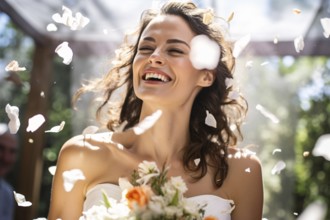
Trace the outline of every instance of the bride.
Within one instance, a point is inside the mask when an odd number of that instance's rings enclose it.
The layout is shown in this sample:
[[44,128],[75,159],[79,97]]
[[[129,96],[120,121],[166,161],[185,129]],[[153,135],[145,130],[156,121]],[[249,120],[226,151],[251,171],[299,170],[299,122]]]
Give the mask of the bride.
[[[169,166],[168,176],[181,176],[187,185],[185,197],[197,202],[207,202],[205,216],[213,216],[220,220],[256,220],[262,218],[263,198],[263,188],[260,162],[257,157],[235,147],[240,134],[239,128],[247,107],[243,97],[229,98],[235,88],[229,83],[233,78],[232,73],[234,62],[229,43],[225,41],[224,36],[215,22],[212,10],[198,8],[193,3],[181,2],[168,2],[159,11],[147,10],[142,14],[140,26],[137,31],[137,40],[132,44],[127,40],[118,52],[113,68],[104,77],[81,88],[77,93],[76,99],[83,93],[89,91],[103,92],[103,102],[98,109],[98,115],[104,117],[105,111],[108,117],[107,126],[111,132],[76,136],[66,142],[62,148],[58,158],[57,167],[53,181],[51,201],[48,220],[60,219],[65,220],[79,219],[83,211],[102,200],[101,190],[105,190],[113,198],[119,200],[121,195],[118,183],[118,178],[129,177],[143,160],[154,161],[160,167]],[[77,168],[83,172],[85,179],[77,181],[70,192],[63,187],[63,172]],[[161,112],[160,117],[152,127],[140,134],[134,131],[134,126],[155,112]],[[114,92],[123,85],[127,88],[122,103],[112,99]],[[204,40],[198,45],[193,43],[199,38]]]

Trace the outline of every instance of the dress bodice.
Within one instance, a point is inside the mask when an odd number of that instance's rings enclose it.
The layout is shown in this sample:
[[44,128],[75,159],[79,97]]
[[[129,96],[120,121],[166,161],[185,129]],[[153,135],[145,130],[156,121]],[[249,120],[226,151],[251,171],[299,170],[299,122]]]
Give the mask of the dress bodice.
[[[196,196],[187,198],[199,204],[206,204],[205,209],[205,216],[213,216],[220,220],[230,220],[231,218],[230,213],[234,204],[232,200],[228,200],[214,195],[200,195]],[[99,184],[89,190],[86,194],[86,198],[84,204],[83,210],[85,211],[89,209],[94,205],[100,205],[102,201],[102,190],[110,197],[119,201],[121,200],[121,195],[122,191],[118,185],[107,183],[104,184]]]

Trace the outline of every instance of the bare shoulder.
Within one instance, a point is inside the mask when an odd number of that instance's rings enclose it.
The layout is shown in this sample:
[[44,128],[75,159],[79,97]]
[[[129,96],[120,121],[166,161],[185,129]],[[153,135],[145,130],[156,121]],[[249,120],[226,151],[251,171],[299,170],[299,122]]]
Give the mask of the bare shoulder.
[[232,219],[261,219],[263,206],[263,191],[262,168],[261,163],[258,157],[252,152],[247,150],[241,149],[233,149],[229,149],[228,165],[229,167],[228,178],[225,182],[228,180],[227,185],[227,191],[230,197],[234,200],[235,204],[235,208],[232,214]]

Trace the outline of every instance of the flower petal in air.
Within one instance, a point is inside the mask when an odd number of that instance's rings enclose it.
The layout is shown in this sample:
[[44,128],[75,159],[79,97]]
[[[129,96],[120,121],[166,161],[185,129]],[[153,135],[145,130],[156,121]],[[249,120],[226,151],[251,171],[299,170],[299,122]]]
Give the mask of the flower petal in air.
[[330,134],[323,134],[325,135],[321,135],[316,142],[316,143],[312,152],[313,155],[316,156],[323,156],[326,160],[330,161]]
[[162,112],[161,110],[157,110],[152,114],[151,115],[146,117],[140,122],[135,126],[134,125],[133,130],[136,135],[140,135],[153,126],[158,120],[162,114]]
[[32,205],[32,203],[28,201],[26,201],[25,196],[19,193],[17,193],[14,191],[13,190],[14,196],[14,197],[18,205],[19,206],[24,207],[28,207]]
[[251,35],[249,34],[247,35],[246,35],[235,42],[233,51],[233,55],[236,59],[246,47],[250,41],[251,39]]
[[29,118],[28,122],[28,126],[26,130],[28,132],[33,132],[37,130],[45,121],[45,119],[43,115],[39,114],[38,114],[34,116],[30,118]]
[[11,106],[10,104],[7,104],[5,108],[7,115],[10,120],[8,124],[9,130],[11,134],[16,134],[20,126],[19,113],[19,108],[15,106]]
[[84,174],[83,173],[80,169],[71,169],[73,170],[64,171],[62,175],[63,175],[64,184],[64,188],[66,192],[70,192],[74,186],[75,182],[79,180],[84,180],[85,178]]
[[321,19],[320,20],[320,21],[324,31],[324,36],[327,38],[329,38],[330,34],[330,18],[323,18]]
[[75,17],[73,16],[72,11],[68,8],[64,6],[62,6],[62,10],[63,12],[61,16],[59,13],[54,14],[52,17],[52,18],[55,22],[63,24],[69,27],[70,27],[71,30],[79,30],[83,28],[88,24],[90,20],[79,12],[76,13]]
[[47,132],[57,133],[63,130],[65,123],[65,121],[62,121],[60,124],[60,125],[55,126],[50,129],[51,130],[47,130],[44,132],[48,133]]
[[56,166],[50,166],[49,168],[48,166],[48,170],[51,175],[54,175],[56,171]]
[[48,32],[52,32],[57,31],[57,26],[53,23],[49,23],[46,28]]
[[10,71],[16,72],[20,71],[24,71],[27,69],[24,67],[19,67],[19,65],[17,61],[16,60],[12,60],[5,68],[5,71],[9,72]]
[[281,171],[286,167],[286,163],[285,162],[281,160],[282,161],[278,161],[272,169],[271,171],[272,175],[279,174],[280,174]]
[[205,124],[211,127],[217,128],[217,123],[215,117],[210,113],[209,112],[207,109],[206,112]]
[[294,44],[296,52],[298,53],[304,49],[304,40],[302,36],[299,36],[294,39]]
[[277,124],[278,122],[279,124],[279,119],[273,114],[261,105],[259,104],[257,104],[256,107],[257,110],[263,115],[267,118],[271,120],[272,122]]
[[71,63],[73,55],[72,49],[69,47],[68,42],[67,43],[66,41],[62,43],[56,47],[55,51],[62,59],[63,57],[63,61],[62,62],[67,65],[69,65]]
[[215,69],[218,64],[220,59],[221,51],[219,46],[216,42],[205,35],[197,35],[190,41],[191,49],[189,55],[190,60],[192,64],[195,68],[199,70],[206,69],[211,70]]
[[327,206],[324,202],[320,200],[316,200],[307,206],[305,210],[298,216],[297,220],[312,220],[310,219],[317,220],[324,220],[327,212]]

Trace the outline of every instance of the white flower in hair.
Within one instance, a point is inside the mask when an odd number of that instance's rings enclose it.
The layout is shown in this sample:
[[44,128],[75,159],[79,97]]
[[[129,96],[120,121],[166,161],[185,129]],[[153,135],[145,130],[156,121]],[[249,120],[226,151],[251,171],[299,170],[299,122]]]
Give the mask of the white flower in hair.
[[207,109],[206,112],[205,124],[211,127],[217,128],[217,123],[215,117],[210,113],[209,112]]
[[191,44],[191,48],[189,56],[193,66],[195,68],[200,70],[205,69],[212,70],[216,68],[219,62],[221,53],[221,50],[219,46],[216,42],[205,35],[198,35],[194,37],[190,43]]

